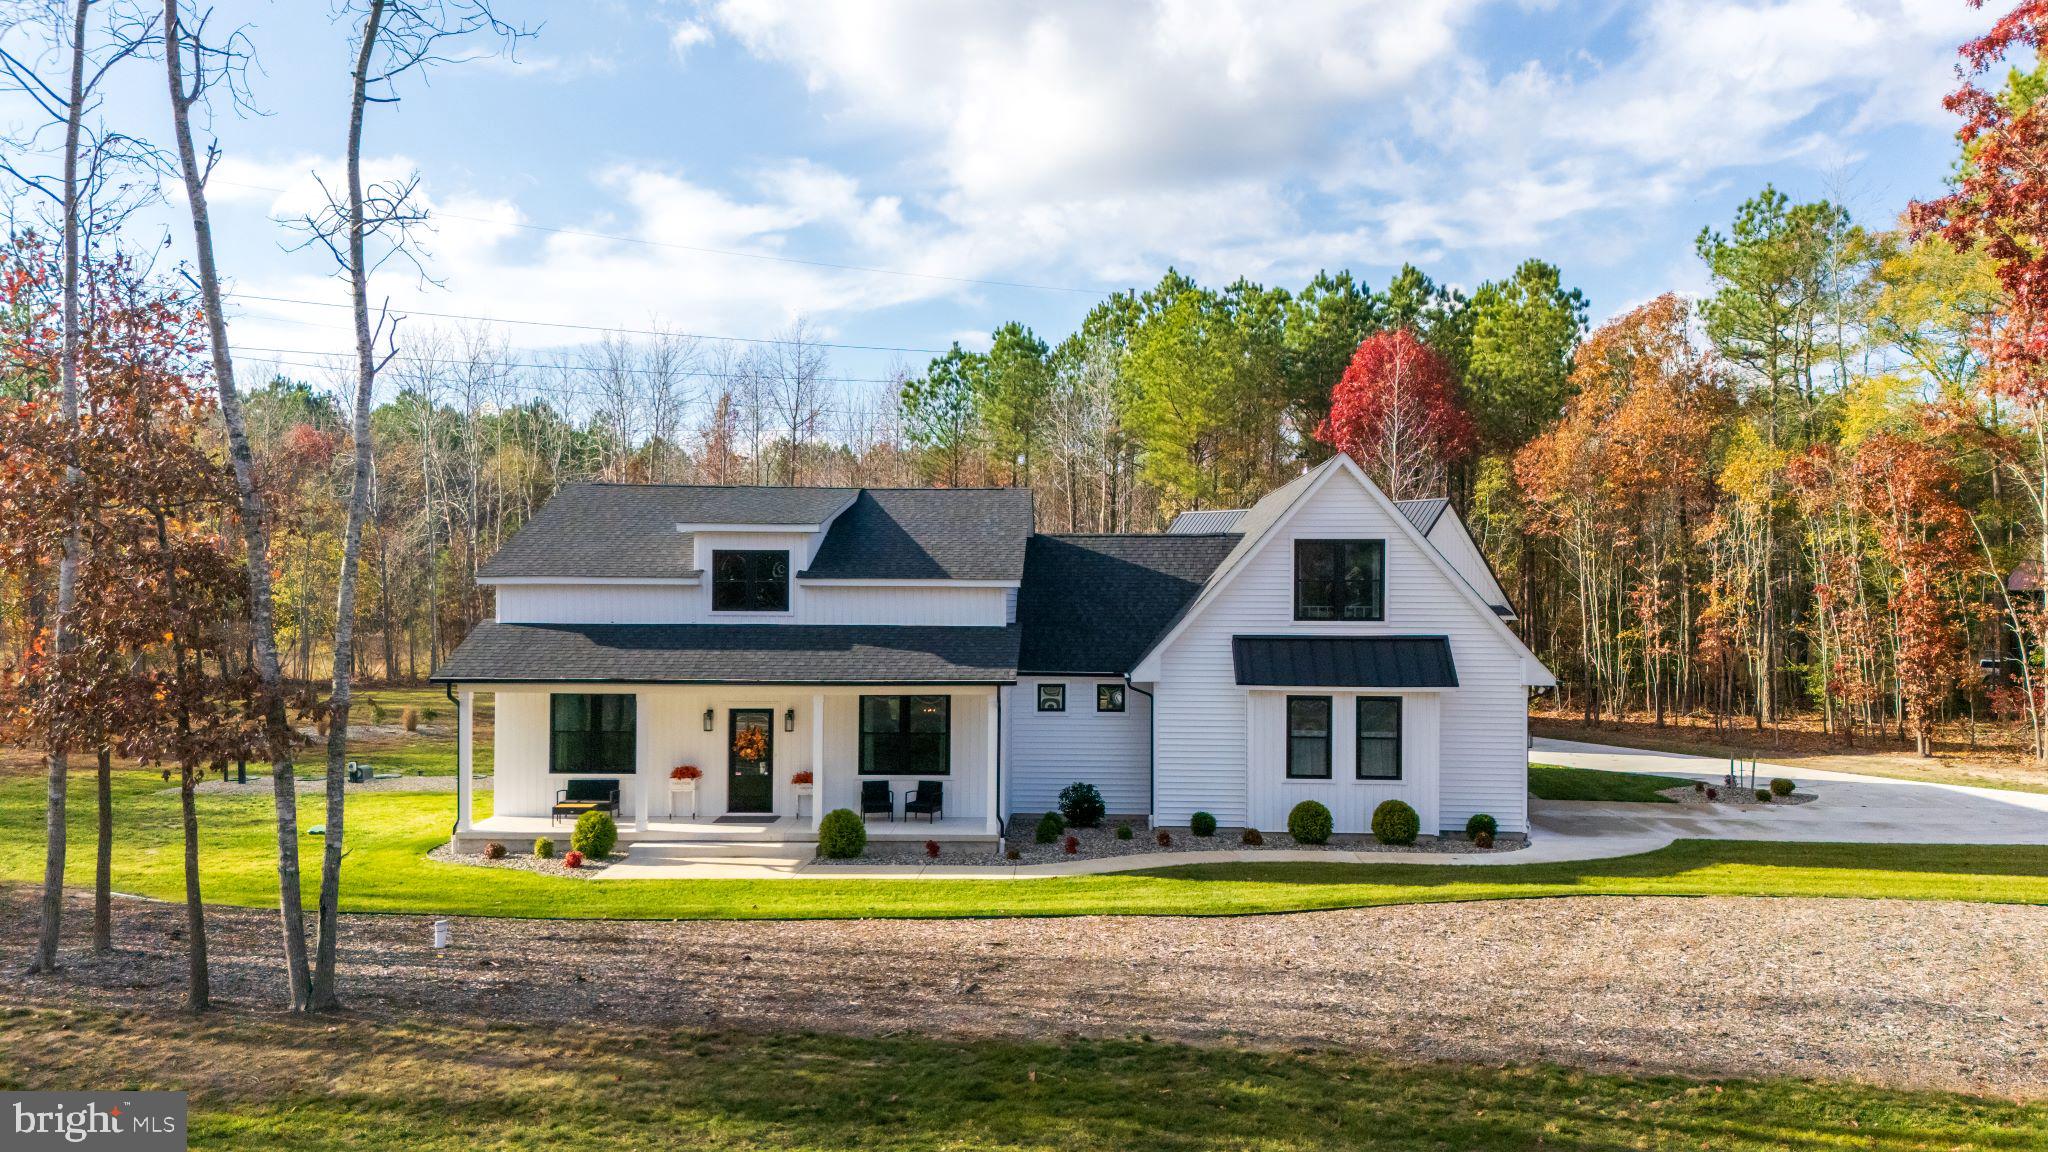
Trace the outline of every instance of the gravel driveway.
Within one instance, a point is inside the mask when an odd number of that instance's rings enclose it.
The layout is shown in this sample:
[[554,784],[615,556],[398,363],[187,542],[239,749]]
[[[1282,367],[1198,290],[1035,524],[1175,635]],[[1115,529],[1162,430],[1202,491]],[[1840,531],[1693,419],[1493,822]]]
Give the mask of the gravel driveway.
[[[344,942],[345,994],[354,1009],[392,1018],[424,1013],[454,1020],[605,1021],[623,1028],[707,1026],[868,1033],[903,1031],[1035,1037],[1146,1034],[1160,1039],[1267,1046],[1324,1045],[1423,1059],[1552,1061],[1598,1069],[1754,1077],[1797,1076],[2036,1098],[2047,1096],[2048,908],[1948,903],[1782,899],[1579,898],[1423,906],[1232,918],[1091,918],[936,921],[684,923],[455,920],[453,948],[436,956],[425,917],[351,917]],[[0,976],[0,1000],[74,995],[105,1004],[176,1003],[182,977],[181,913],[167,905],[122,903],[118,942],[134,951],[111,962],[72,956],[67,982],[28,981],[10,964]],[[238,1010],[269,1009],[276,995],[274,918],[222,908],[211,914],[217,995]],[[0,923],[9,939],[27,939],[33,916],[27,891],[0,895]],[[86,907],[68,921],[83,931]]]

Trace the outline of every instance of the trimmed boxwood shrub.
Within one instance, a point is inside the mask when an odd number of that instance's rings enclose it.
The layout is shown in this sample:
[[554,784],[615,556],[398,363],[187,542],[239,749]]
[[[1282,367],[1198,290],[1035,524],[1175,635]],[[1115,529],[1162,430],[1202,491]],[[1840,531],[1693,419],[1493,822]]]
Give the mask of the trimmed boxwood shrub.
[[1766,788],[1760,788],[1755,790],[1756,797],[1759,802],[1768,803],[1772,801],[1773,797],[1773,790]]
[[1216,817],[1205,811],[1197,811],[1191,816],[1190,829],[1193,835],[1200,837],[1209,837],[1215,833],[1217,825]]
[[1097,826],[1106,814],[1106,805],[1098,789],[1092,783],[1076,782],[1062,789],[1058,797],[1059,808],[1069,826],[1082,828],[1091,828]]
[[1114,835],[1117,840],[1126,841],[1133,839],[1133,830],[1129,824],[1119,824],[1116,828]]
[[1035,832],[1035,843],[1046,844],[1055,843],[1066,830],[1066,822],[1059,812],[1047,812],[1038,822]]
[[1468,838],[1477,839],[1482,832],[1490,838],[1498,834],[1498,827],[1496,819],[1489,814],[1483,813],[1475,813],[1468,820],[1466,827]]
[[1419,816],[1412,807],[1399,800],[1389,800],[1382,803],[1375,809],[1371,823],[1374,835],[1382,843],[1392,845],[1406,845],[1414,843],[1419,834],[1420,826]]
[[1290,812],[1287,823],[1290,835],[1299,843],[1315,845],[1326,843],[1333,831],[1333,818],[1329,809],[1319,801],[1307,800],[1299,803]]
[[617,826],[611,815],[603,811],[588,811],[579,817],[572,833],[571,842],[572,848],[587,858],[602,859],[608,856],[617,842]]
[[862,818],[851,809],[839,808],[828,812],[820,821],[818,836],[819,855],[836,859],[849,859],[861,855],[868,840]]
[[554,842],[550,838],[540,837],[535,840],[533,847],[533,854],[540,859],[549,859],[554,856],[555,848]]
[[1773,778],[1769,784],[1769,791],[1779,797],[1788,797],[1795,791],[1795,785],[1792,780],[1784,778]]

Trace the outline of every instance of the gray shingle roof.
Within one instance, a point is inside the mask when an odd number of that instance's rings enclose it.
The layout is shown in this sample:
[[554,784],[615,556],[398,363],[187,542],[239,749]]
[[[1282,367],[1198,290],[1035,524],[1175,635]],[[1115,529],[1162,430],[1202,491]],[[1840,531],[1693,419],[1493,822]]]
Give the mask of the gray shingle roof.
[[481,622],[431,678],[437,682],[708,682],[731,683],[988,683],[1014,680],[1020,639],[1018,628],[974,627],[822,625],[576,625]]
[[1026,542],[1032,532],[1032,497],[1028,489],[871,489],[861,491],[852,504],[835,519],[811,564],[800,576],[815,579],[954,579],[1019,580],[1024,570]]
[[1198,591],[1239,539],[1235,535],[1034,535],[1028,548],[1017,619],[1024,632],[1019,671],[1029,674],[1126,674]]
[[1232,645],[1237,684],[1251,686],[1358,688],[1452,688],[1458,683],[1447,638],[1440,636],[1308,637],[1279,636],[1235,636]]
[[852,489],[578,483],[565,485],[480,570],[481,578],[534,577],[625,579],[660,579],[694,576],[692,538],[677,531],[677,524],[820,524],[851,501],[859,490]]

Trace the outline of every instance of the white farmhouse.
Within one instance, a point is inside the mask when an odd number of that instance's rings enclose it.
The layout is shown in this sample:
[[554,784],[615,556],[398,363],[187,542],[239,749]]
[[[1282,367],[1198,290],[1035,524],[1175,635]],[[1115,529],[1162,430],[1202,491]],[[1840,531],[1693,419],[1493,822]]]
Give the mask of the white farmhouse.
[[[622,838],[691,844],[811,841],[823,812],[842,807],[865,813],[871,837],[992,841],[1012,813],[1041,813],[1074,781],[1095,783],[1112,812],[1178,825],[1204,810],[1224,825],[1280,830],[1299,800],[1323,801],[1342,832],[1363,831],[1381,800],[1405,799],[1429,828],[1460,828],[1473,812],[1493,814],[1503,832],[1526,831],[1526,694],[1554,680],[1511,630],[1504,593],[1457,517],[1442,500],[1393,503],[1340,455],[1243,510],[1185,513],[1165,535],[1034,534],[1029,492],[582,484],[565,487],[486,565],[480,579],[496,589],[497,619],[479,625],[435,675],[459,700],[461,772],[456,839],[465,842],[539,834],[590,803],[617,808]],[[493,814],[477,818],[471,798],[474,693],[496,697]]]

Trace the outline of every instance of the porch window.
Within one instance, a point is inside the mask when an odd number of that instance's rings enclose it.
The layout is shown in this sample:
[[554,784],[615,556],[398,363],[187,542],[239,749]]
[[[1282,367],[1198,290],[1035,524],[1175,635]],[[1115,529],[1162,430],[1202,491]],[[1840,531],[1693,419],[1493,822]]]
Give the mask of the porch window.
[[1331,779],[1331,734],[1332,698],[1327,696],[1289,696],[1286,700],[1287,735],[1286,776],[1291,779]]
[[780,550],[714,550],[712,563],[713,611],[787,612],[789,608],[789,552]]
[[590,694],[556,693],[550,695],[551,708],[549,772],[554,773],[633,773],[636,767],[636,696],[632,694]]
[[1125,686],[1118,684],[1098,684],[1097,690],[1096,708],[1098,712],[1120,713],[1125,711]]
[[1385,544],[1383,540],[1296,540],[1295,549],[1294,619],[1306,621],[1381,620],[1384,616],[1384,574]]
[[1401,748],[1401,697],[1359,697],[1356,702],[1357,718],[1357,777],[1362,780],[1398,780],[1402,778]]
[[943,695],[920,695],[912,696],[864,696],[860,698],[861,734],[859,773],[863,775],[947,775],[950,771],[950,697]]

